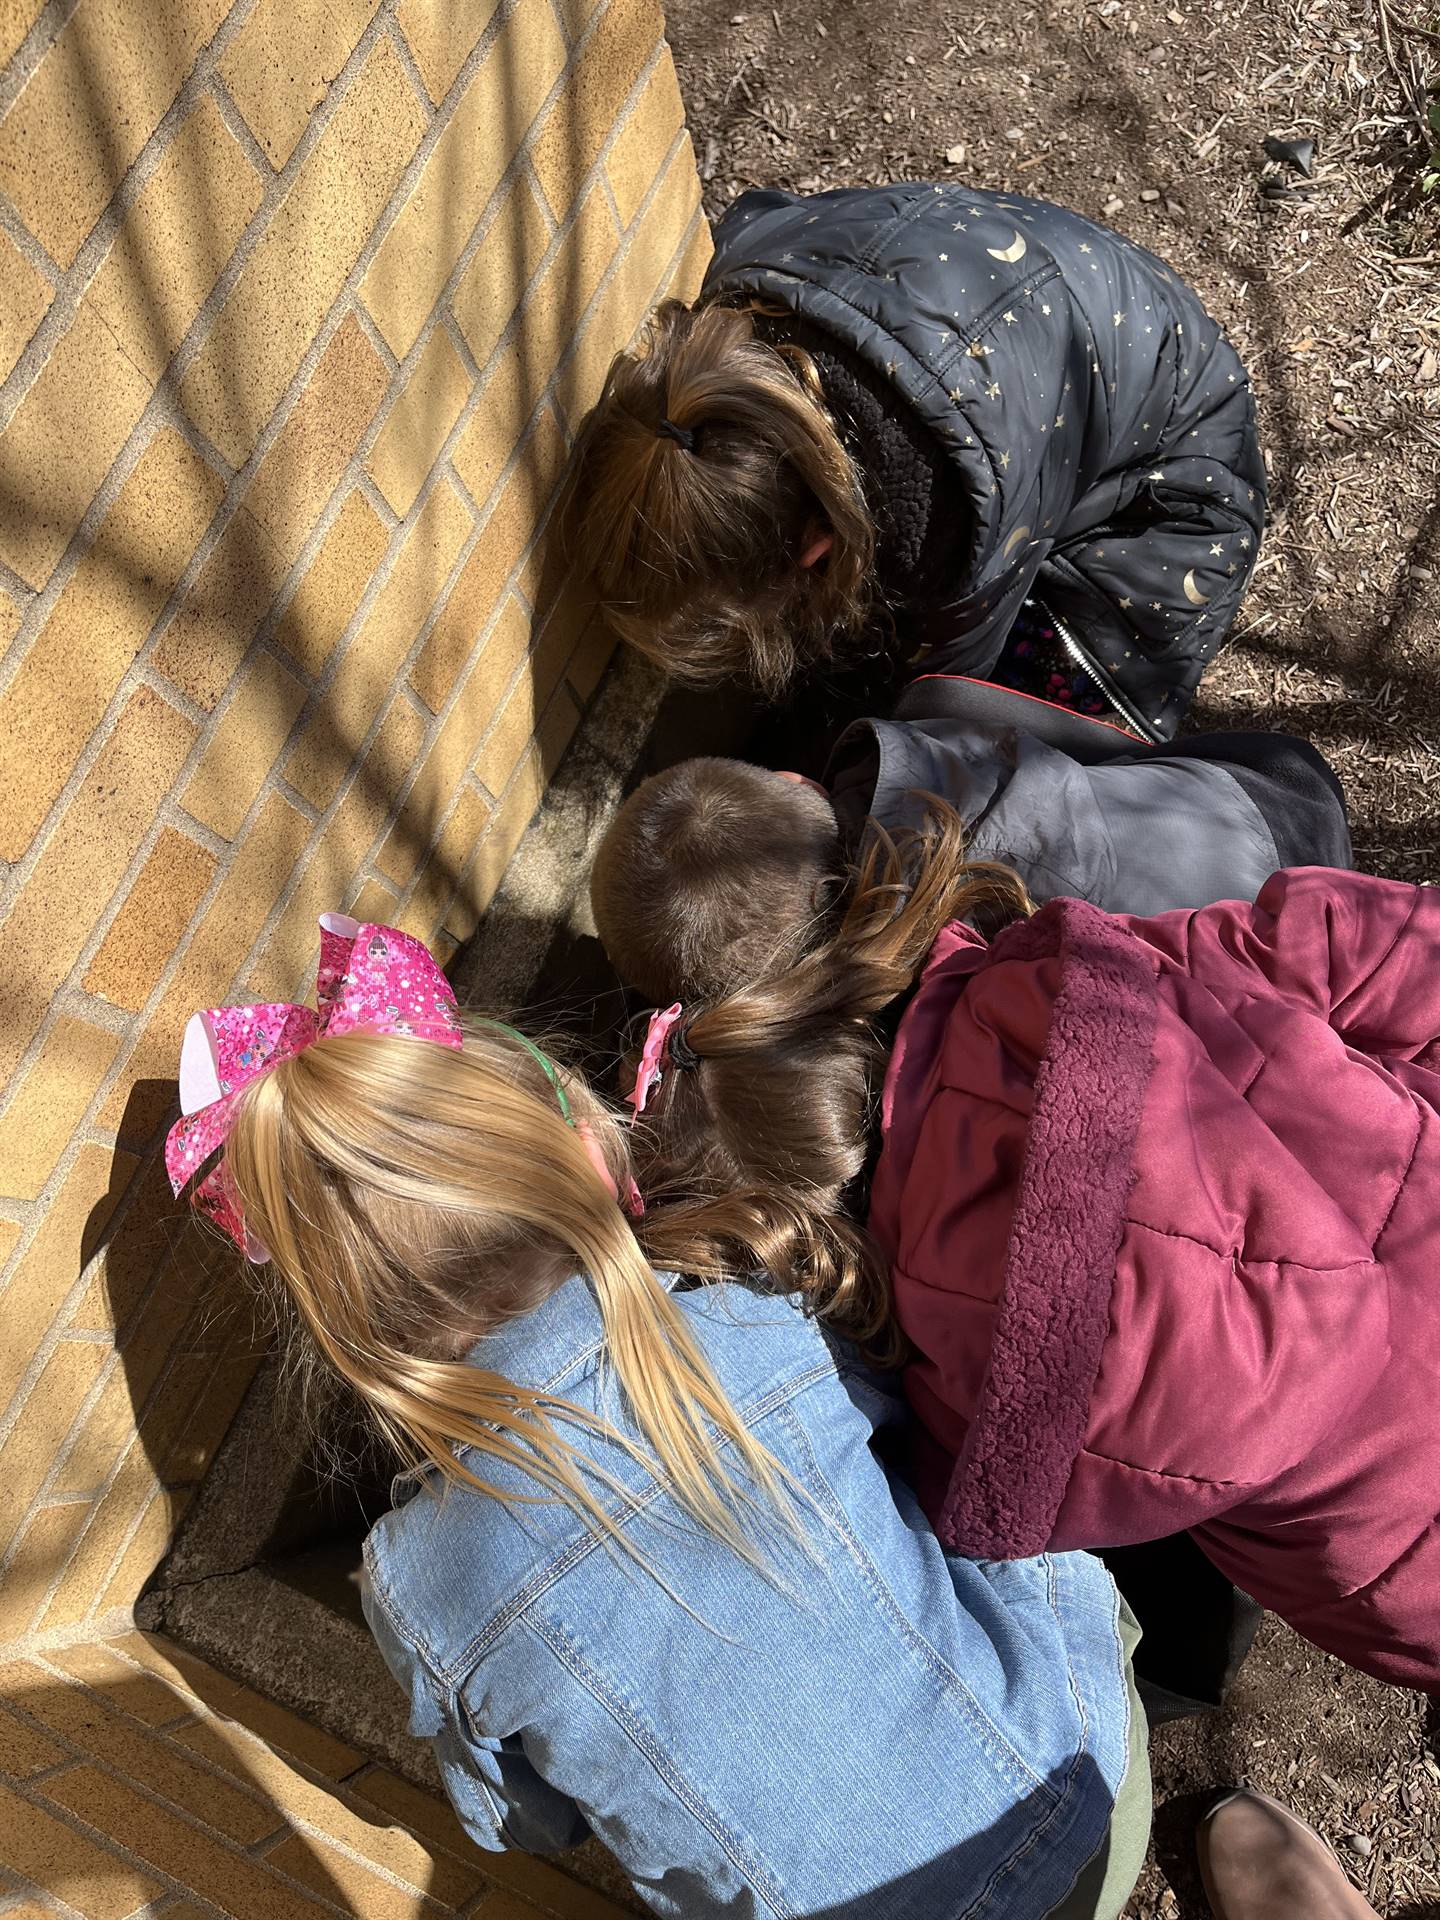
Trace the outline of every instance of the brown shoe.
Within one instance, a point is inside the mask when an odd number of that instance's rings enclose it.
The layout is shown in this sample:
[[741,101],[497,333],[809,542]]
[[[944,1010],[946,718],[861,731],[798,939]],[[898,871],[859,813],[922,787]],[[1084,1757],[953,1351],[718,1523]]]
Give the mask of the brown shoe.
[[1216,1920],[1366,1920],[1379,1920],[1375,1910],[1352,1886],[1333,1852],[1314,1829],[1269,1797],[1241,1788],[1219,1800],[1200,1824],[1195,1841],[1205,1891]]

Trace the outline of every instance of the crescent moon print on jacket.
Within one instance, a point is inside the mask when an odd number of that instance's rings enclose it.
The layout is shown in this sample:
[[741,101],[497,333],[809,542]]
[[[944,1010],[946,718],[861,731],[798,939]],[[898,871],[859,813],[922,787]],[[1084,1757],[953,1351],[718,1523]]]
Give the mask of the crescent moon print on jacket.
[[[1194,293],[1157,257],[1112,231],[1043,201],[955,186],[911,184],[798,197],[773,190],[747,193],[721,221],[702,299],[757,299],[786,316],[766,323],[771,338],[790,336],[812,352],[843,433],[858,380],[844,376],[846,361],[900,402],[911,436],[931,443],[955,489],[927,481],[923,505],[944,520],[920,545],[947,540],[944,569],[930,565],[900,607],[906,640],[925,649],[922,671],[987,673],[1022,603],[1032,593],[1081,643],[1114,705],[1154,738],[1173,735],[1203,671],[1230,627],[1257,556],[1266,496],[1250,386],[1243,366]],[[851,420],[851,449],[869,480],[870,448]],[[881,584],[887,587],[885,513],[879,510]]]

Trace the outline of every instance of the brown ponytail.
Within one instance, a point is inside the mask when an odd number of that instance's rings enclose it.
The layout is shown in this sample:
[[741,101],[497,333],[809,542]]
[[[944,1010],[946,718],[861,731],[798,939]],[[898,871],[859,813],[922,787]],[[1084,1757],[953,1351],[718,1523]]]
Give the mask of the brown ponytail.
[[1033,910],[1022,883],[1009,868],[964,860],[962,820],[947,804],[931,798],[924,828],[893,839],[876,829],[842,916],[817,928],[816,944],[798,960],[693,1011],[679,1031],[681,1056],[695,1065],[668,1069],[634,1140],[637,1174],[649,1208],[637,1230],[654,1263],[700,1274],[764,1269],[778,1288],[804,1291],[824,1319],[884,1362],[900,1357],[886,1277],[868,1238],[843,1209],[842,1191],[865,1170],[869,1156],[872,1110],[883,1053],[874,1028],[875,1017],[910,988],[940,928],[960,917],[994,928]]
[[[712,305],[692,310],[673,300],[657,309],[637,350],[618,357],[579,437],[563,512],[570,552],[595,585],[603,613],[619,633],[678,678],[702,684],[742,677],[774,696],[802,668],[830,658],[836,634],[858,634],[869,610],[874,531],[856,470],[831,419],[813,363],[800,349],[773,349],[757,337],[752,312]],[[817,525],[833,542],[822,561],[802,567],[801,554]]]

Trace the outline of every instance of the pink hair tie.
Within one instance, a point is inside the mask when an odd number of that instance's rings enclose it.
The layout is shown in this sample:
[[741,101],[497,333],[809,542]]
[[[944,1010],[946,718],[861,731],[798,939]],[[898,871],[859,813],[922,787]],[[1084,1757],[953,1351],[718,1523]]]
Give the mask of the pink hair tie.
[[[413,1036],[457,1049],[463,1045],[454,992],[424,944],[398,929],[359,922],[344,914],[322,915],[316,994],[318,1011],[285,1002],[218,1008],[194,1014],[185,1029],[179,1069],[181,1118],[171,1129],[164,1148],[167,1172],[176,1196],[225,1141],[232,1125],[237,1096],[245,1087],[319,1039],[361,1030]],[[221,1163],[211,1168],[194,1190],[193,1204],[212,1219],[255,1264],[264,1264],[269,1253],[245,1228]]]
[[682,1004],[677,1002],[665,1010],[656,1010],[651,1013],[637,1068],[634,1086],[627,1098],[636,1119],[645,1111],[650,1094],[663,1077],[663,1059],[671,1032],[682,1017]]

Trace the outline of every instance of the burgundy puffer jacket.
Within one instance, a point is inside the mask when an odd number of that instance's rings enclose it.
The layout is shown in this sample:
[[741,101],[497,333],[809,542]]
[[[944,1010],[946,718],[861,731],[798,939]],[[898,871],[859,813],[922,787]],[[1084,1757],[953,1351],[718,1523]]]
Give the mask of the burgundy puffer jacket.
[[922,1493],[942,1540],[977,1558],[1132,1543],[1188,1529],[1231,1580],[1319,1645],[1383,1679],[1437,1692],[1440,1679],[1440,891],[1305,868],[1275,875],[1252,906],[1230,903],[1148,919],[1120,918],[1062,899],[988,946],[962,925],[942,933],[899,1031],[884,1096],[885,1145],[873,1188],[871,1224],[891,1258],[899,1315],[917,1354],[907,1384],[923,1426]]

